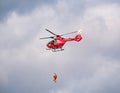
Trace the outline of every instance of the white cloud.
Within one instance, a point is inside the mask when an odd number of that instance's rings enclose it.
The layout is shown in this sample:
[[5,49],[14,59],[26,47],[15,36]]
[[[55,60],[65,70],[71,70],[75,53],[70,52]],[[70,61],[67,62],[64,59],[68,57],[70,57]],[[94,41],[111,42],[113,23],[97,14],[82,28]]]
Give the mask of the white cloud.
[[119,9],[120,7],[116,4],[112,4],[114,5],[102,5],[94,7],[92,7],[86,10],[84,17],[82,21],[82,24],[84,28],[87,32],[86,31],[87,39],[91,40],[90,41],[91,45],[101,48],[104,51],[111,49],[112,51],[112,49],[116,51],[116,49],[118,50],[120,45],[119,42],[120,37],[120,33],[119,29],[120,29],[118,24],[120,23],[119,16],[120,14]]

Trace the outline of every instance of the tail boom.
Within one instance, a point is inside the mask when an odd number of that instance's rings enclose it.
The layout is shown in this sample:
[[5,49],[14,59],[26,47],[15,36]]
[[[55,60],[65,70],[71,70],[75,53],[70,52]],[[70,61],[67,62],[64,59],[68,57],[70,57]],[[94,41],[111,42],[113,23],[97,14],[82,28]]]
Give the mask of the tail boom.
[[82,40],[82,36],[79,31],[76,36],[73,38],[65,38],[65,42],[69,41],[73,41],[80,42],[78,41]]

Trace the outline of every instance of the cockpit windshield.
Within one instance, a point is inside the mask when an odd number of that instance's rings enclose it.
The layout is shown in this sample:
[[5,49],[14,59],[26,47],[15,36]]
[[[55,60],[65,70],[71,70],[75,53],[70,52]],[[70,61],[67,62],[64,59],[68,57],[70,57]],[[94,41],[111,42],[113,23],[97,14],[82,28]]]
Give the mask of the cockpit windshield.
[[57,41],[55,40],[50,41],[48,44],[52,44]]

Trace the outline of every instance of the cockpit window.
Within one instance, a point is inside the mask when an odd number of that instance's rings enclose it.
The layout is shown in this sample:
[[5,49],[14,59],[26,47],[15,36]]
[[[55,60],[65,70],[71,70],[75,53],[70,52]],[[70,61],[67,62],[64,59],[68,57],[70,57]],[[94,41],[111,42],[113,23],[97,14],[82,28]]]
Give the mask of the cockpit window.
[[53,40],[48,43],[51,44],[57,41],[55,40]]

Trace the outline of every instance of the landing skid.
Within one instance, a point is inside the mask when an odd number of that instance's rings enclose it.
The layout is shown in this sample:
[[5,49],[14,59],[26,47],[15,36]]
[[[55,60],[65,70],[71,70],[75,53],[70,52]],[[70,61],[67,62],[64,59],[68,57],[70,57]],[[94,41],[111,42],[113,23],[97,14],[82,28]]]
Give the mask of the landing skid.
[[52,53],[53,52],[63,51],[65,49],[52,49]]
[[52,52],[55,52],[61,51],[65,50],[61,48],[57,49],[53,49],[49,48],[45,50],[52,50]]
[[48,50],[52,50],[49,48],[45,49]]

